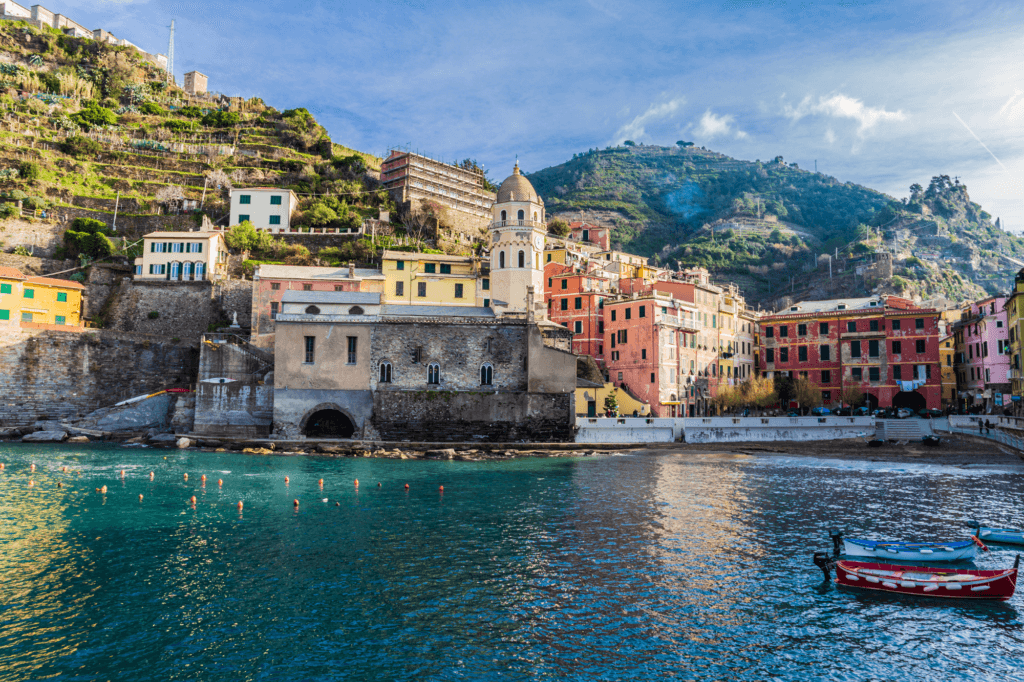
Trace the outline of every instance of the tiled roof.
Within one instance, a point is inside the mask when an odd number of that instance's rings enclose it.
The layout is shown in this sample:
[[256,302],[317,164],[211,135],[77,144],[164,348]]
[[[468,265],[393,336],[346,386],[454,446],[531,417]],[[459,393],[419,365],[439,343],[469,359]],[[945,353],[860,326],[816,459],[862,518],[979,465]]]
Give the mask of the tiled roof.
[[390,260],[400,260],[411,261],[415,260],[436,261],[469,263],[473,261],[473,257],[467,256],[458,256],[442,254],[430,254],[414,252],[406,252],[385,250],[381,259]]
[[84,290],[85,288],[81,283],[70,280],[42,277],[30,277],[25,280],[25,284],[39,284],[58,287]]
[[144,235],[145,239],[154,238],[170,237],[177,238],[209,239],[215,236],[223,236],[223,233],[211,231],[202,232],[196,231],[192,232],[184,231],[164,232],[166,231],[158,231]]
[[485,318],[495,318],[492,308],[433,305],[400,305],[388,304],[383,306],[382,315],[389,316],[424,317],[462,317]]
[[381,294],[374,292],[348,292],[326,291],[302,291],[288,290],[282,297],[282,303],[316,303],[349,305],[347,304],[380,305]]
[[20,280],[25,279],[25,275],[15,268],[6,266],[0,266],[0,277],[11,279],[18,279]]
[[[349,279],[349,269],[345,267],[326,267],[261,264],[258,268],[258,273],[261,279],[326,280]],[[378,270],[370,268],[355,268],[355,275],[356,279],[367,279],[371,278],[384,279],[383,274]]]
[[[842,310],[851,310],[875,308],[884,309],[884,302],[878,297],[867,297],[863,298],[854,298],[799,302],[778,311],[774,314],[780,315],[805,313],[838,311],[840,305],[846,306]],[[871,305],[873,301],[875,305]]]

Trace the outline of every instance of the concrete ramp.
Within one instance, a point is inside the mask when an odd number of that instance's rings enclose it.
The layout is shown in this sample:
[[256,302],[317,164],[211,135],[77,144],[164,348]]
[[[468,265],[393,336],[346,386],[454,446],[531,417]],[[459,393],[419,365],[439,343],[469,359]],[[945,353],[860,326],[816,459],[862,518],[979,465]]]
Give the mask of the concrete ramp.
[[876,421],[876,438],[888,441],[895,441],[906,440],[910,441],[919,440],[932,433],[930,426],[924,420],[916,419],[908,419],[898,420],[886,419]]

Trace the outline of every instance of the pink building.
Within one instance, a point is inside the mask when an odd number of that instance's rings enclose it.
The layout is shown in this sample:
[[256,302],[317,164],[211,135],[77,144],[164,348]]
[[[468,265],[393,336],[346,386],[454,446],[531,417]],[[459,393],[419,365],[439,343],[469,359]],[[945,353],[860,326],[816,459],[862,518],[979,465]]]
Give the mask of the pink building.
[[958,408],[987,414],[1003,411],[1004,396],[1011,393],[1008,375],[1010,364],[1007,315],[1003,307],[1006,300],[1005,296],[993,296],[973,303],[963,309],[960,321],[954,325],[955,346],[954,365],[957,381]]
[[385,277],[379,270],[356,268],[352,265],[345,267],[322,267],[261,264],[256,269],[253,277],[251,334],[253,344],[262,347],[273,347],[276,328],[275,320],[281,308],[282,297],[286,291],[346,291],[383,293]]

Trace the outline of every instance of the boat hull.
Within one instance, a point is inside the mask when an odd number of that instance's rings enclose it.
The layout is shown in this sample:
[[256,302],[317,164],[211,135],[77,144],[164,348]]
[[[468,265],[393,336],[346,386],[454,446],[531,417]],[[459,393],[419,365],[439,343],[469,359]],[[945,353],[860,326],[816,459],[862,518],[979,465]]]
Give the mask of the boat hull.
[[938,562],[950,562],[970,560],[976,557],[979,546],[972,540],[949,542],[913,543],[863,540],[843,538],[844,555],[852,557],[864,557],[888,560]]
[[1024,544],[1024,530],[1008,529],[981,527],[978,531],[977,536],[984,542],[995,542],[1011,544]]
[[841,560],[836,563],[836,583],[844,587],[924,597],[966,600],[1009,600],[1015,592],[1018,569],[1014,568],[1001,570],[941,569],[932,568]]

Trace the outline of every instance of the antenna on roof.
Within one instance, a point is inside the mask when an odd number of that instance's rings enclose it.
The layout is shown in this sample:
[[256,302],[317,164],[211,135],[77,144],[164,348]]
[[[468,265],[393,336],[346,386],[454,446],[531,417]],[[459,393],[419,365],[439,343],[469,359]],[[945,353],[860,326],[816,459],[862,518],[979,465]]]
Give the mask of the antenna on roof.
[[175,23],[173,18],[170,25],[168,54],[167,55],[167,80],[168,84],[173,83],[174,55],[174,37]]

